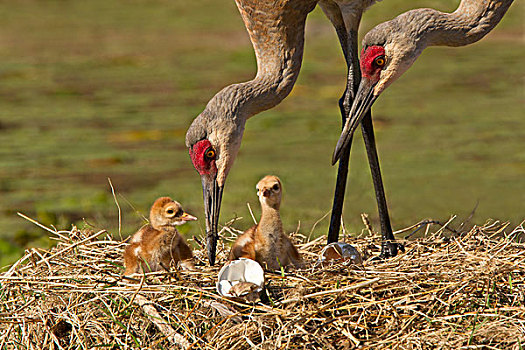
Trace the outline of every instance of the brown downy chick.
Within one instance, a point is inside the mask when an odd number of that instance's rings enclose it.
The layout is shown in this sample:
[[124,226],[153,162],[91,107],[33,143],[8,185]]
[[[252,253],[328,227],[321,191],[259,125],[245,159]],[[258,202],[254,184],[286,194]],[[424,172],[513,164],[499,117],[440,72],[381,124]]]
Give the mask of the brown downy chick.
[[194,269],[192,252],[185,240],[176,229],[176,226],[181,225],[189,221],[197,220],[197,218],[184,212],[180,204],[168,197],[161,197],[155,201],[150,210],[150,223],[137,231],[130,240],[129,244],[124,253],[125,275],[143,271],[145,272],[156,271],[163,269],[169,270],[171,262],[180,262],[181,266],[186,269]]
[[260,222],[239,236],[233,246],[230,252],[229,259],[234,260],[241,257],[252,259],[257,261],[264,267],[271,269],[278,269],[282,266],[286,266],[292,264],[298,267],[302,266],[302,260],[297,249],[283,230],[279,211],[282,193],[282,187],[280,179],[276,176],[268,175],[259,181],[256,187],[262,211]]

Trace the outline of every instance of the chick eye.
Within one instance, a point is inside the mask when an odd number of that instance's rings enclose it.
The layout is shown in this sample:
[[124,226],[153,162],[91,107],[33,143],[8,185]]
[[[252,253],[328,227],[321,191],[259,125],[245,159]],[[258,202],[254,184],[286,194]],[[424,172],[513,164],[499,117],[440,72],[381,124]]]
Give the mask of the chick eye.
[[213,148],[209,148],[205,153],[205,157],[209,159],[213,159],[214,158],[216,154],[214,149]]
[[274,189],[272,190],[277,190],[275,191],[279,190],[279,188],[278,184],[274,184],[272,188]]
[[166,210],[166,213],[169,215],[171,215],[175,212],[174,211],[173,209],[170,209]]
[[386,62],[385,57],[381,55],[376,58],[375,58],[374,62],[377,67],[381,67],[380,68],[384,66]]

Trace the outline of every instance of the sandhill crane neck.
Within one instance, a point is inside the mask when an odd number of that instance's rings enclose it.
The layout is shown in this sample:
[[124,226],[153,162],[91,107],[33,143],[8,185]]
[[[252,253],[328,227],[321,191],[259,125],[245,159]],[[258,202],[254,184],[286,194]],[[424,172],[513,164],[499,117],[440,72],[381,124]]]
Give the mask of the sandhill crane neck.
[[297,78],[302,60],[304,36],[304,27],[307,14],[315,7],[317,0],[283,0],[271,1],[249,0],[235,0],[247,29],[255,51],[258,69],[256,77],[251,81],[230,85],[219,92],[210,100],[205,109],[192,123],[186,135],[186,142],[193,164],[201,176],[205,207],[208,255],[210,264],[214,265],[217,237],[217,228],[222,194],[226,178],[239,150],[246,120],[257,113],[275,106],[289,94]]
[[378,25],[364,36],[361,58],[361,69],[363,77],[351,109],[350,114],[334,152],[333,161],[338,159],[344,146],[350,139],[362,118],[382,92],[408,69],[427,46],[464,46],[478,41],[491,31],[499,22],[514,0],[462,0],[457,10],[452,13],[445,13],[431,9],[418,9],[405,12],[392,20]]

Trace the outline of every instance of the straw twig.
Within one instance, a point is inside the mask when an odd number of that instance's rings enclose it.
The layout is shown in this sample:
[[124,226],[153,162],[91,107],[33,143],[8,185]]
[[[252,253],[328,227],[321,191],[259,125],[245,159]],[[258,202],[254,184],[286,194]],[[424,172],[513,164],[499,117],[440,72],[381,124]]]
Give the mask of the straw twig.
[[165,335],[170,343],[177,345],[185,349],[190,348],[190,343],[181,335],[174,330],[160,315],[155,308],[147,298],[139,294],[134,299],[137,304],[142,307],[146,316],[157,326],[161,333]]

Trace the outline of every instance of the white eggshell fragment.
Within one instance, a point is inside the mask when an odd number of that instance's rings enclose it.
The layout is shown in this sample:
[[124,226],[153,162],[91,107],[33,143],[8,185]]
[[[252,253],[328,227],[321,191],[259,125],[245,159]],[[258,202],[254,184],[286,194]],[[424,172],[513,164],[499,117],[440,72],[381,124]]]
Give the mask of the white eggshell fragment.
[[217,291],[220,295],[228,297],[236,297],[236,295],[230,294],[230,289],[235,285],[241,282],[246,282],[255,284],[258,288],[253,292],[259,292],[263,290],[265,280],[264,275],[264,271],[260,265],[254,260],[244,258],[240,258],[237,260],[231,261],[222,267],[218,275],[218,281],[216,284]]

